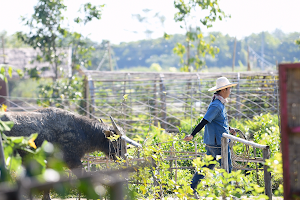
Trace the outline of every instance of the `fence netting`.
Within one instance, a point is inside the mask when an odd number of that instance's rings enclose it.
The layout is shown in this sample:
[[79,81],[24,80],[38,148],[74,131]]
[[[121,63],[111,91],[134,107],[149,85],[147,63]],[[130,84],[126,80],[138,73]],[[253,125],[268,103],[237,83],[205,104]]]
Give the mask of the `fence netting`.
[[[252,72],[230,73],[156,73],[126,72],[114,72],[84,71],[88,78],[86,86],[86,98],[79,100],[57,99],[59,106],[74,112],[94,118],[101,119],[105,122],[110,122],[109,116],[112,116],[121,127],[125,130],[128,135],[135,134],[142,134],[150,125],[159,126],[169,132],[175,133],[179,131],[179,127],[184,126],[192,127],[200,116],[204,116],[213,94],[207,90],[215,85],[217,77],[226,76],[232,82],[237,83],[237,86],[233,87],[226,107],[229,121],[234,118],[237,119],[252,119],[253,116],[268,113],[277,114],[279,105],[278,90],[278,77],[277,72]],[[41,98],[1,97],[6,99],[10,111],[27,111],[40,108],[36,102]]]
[[199,117],[204,115],[211,100],[213,93],[207,90],[215,85],[217,77],[226,76],[230,81],[239,84],[232,88],[227,107],[227,112],[229,121],[233,118],[238,119],[245,118],[250,119],[254,116],[266,113],[272,113],[274,114],[278,112],[278,75],[274,72],[263,72],[257,73],[253,72],[233,73],[137,73],[115,72],[107,72],[85,71],[89,79],[90,105],[90,111],[92,115],[108,120],[108,116],[113,116],[124,128],[129,133],[138,133],[144,129],[140,128],[152,124],[157,126],[158,124],[168,132],[179,132],[178,128],[182,125],[188,125],[193,126],[195,122]]

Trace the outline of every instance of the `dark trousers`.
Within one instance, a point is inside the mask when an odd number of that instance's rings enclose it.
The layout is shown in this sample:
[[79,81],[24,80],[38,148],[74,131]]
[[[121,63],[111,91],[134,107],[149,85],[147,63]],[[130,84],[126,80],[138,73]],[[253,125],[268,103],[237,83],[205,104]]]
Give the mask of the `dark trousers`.
[[[209,155],[213,156],[214,160],[216,160],[216,156],[219,155],[221,155],[221,145],[210,145],[205,147],[207,151],[207,155]],[[191,184],[191,188],[195,191],[195,190],[200,182],[204,177],[204,175],[200,174],[197,172],[196,172],[193,177]],[[229,173],[231,173],[232,166],[231,163],[231,156],[229,146],[228,147],[228,157]],[[202,166],[210,169],[214,169],[215,165],[216,164],[210,164],[207,166]],[[221,159],[218,160],[221,166]]]

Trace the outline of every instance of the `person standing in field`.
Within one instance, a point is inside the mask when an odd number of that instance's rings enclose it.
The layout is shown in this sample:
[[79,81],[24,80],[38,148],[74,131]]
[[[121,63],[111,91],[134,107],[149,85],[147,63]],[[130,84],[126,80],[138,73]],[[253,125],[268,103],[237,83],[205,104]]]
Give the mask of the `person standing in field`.
[[[235,131],[229,127],[228,122],[227,113],[225,108],[225,104],[231,92],[231,87],[238,85],[231,82],[225,77],[221,77],[216,80],[216,86],[212,87],[207,91],[215,91],[214,96],[213,94],[212,100],[208,107],[207,111],[205,115],[201,121],[195,128],[190,135],[185,136],[184,141],[191,141],[198,132],[205,126],[204,137],[204,142],[206,145],[205,147],[207,151],[206,154],[213,156],[214,160],[216,160],[217,155],[221,155],[221,139],[223,133],[231,133],[235,135]],[[204,177],[203,175],[196,172],[193,177],[191,185],[196,197],[197,195],[196,189],[199,183]],[[230,152],[229,150],[228,160],[229,168],[229,172],[231,172],[232,165],[231,164]],[[211,164],[203,167],[207,167],[212,170],[215,166],[215,164]],[[221,165],[221,158],[219,162]]]

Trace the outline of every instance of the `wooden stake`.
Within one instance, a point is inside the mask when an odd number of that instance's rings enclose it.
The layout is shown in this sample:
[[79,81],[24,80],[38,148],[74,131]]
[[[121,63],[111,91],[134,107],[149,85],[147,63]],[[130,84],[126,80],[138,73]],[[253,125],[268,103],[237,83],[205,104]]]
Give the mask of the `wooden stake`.
[[84,92],[85,98],[84,96],[86,103],[86,116],[90,118],[90,112],[89,97],[89,87],[88,78],[89,77],[85,76],[84,80],[85,90],[85,94]]
[[222,136],[221,143],[221,154],[222,158],[221,162],[221,166],[227,173],[229,172],[228,159],[228,145],[227,138],[223,137]]
[[0,176],[2,180],[4,175],[5,176],[6,173],[2,173],[6,170],[5,162],[4,151],[2,143],[2,138],[0,133],[0,169],[3,170],[1,174],[0,172]]
[[232,68],[232,72],[234,72],[235,62],[236,46],[236,36],[235,38],[234,46],[233,57],[233,61]]
[[6,64],[5,57],[5,49],[4,36],[2,36],[2,45],[3,59],[3,64]]
[[247,47],[247,71],[251,71],[250,60],[249,47],[248,45]]
[[[268,170],[269,167],[265,164],[264,165],[264,175],[265,189],[265,193],[269,198],[269,200],[272,200],[272,189],[271,178],[271,174]],[[263,150],[263,156],[264,162],[265,160],[270,158],[270,154],[269,145],[268,148],[264,149]]]
[[110,42],[109,41],[107,42],[108,46],[108,52],[109,56],[108,54],[109,58],[109,63],[111,71],[113,71],[113,68],[111,56],[111,51]]

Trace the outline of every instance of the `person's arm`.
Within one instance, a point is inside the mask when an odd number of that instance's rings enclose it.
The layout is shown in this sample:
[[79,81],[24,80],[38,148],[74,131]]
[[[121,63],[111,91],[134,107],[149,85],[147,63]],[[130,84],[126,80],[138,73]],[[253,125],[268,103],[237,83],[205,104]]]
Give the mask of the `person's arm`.
[[207,120],[203,118],[201,121],[195,128],[191,134],[193,137],[200,131],[202,130],[202,128],[209,122]]
[[209,122],[203,118],[200,123],[196,126],[191,135],[189,135],[185,136],[184,140],[187,141],[188,141],[192,140],[195,135],[200,131],[201,131],[204,126]]
[[220,113],[220,109],[215,106],[210,106],[207,111],[204,117],[201,121],[196,127],[193,131],[191,135],[189,135],[185,136],[184,140],[187,141],[189,141],[193,139],[194,135],[200,131],[207,123],[211,123],[212,120]]

